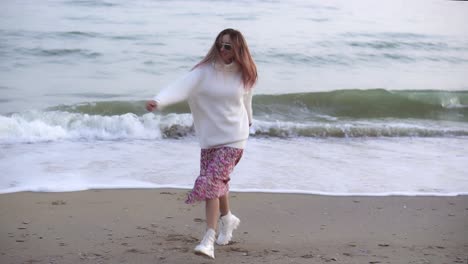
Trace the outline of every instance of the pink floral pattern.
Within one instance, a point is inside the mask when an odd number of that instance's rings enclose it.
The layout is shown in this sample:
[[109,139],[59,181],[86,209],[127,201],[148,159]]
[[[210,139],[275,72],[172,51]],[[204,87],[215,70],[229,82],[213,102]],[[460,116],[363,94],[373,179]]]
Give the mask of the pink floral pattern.
[[219,148],[201,149],[200,174],[196,180],[193,188],[189,193],[186,202],[188,204],[224,196],[229,190],[230,174],[241,158],[243,153],[243,149],[228,147],[221,147]]

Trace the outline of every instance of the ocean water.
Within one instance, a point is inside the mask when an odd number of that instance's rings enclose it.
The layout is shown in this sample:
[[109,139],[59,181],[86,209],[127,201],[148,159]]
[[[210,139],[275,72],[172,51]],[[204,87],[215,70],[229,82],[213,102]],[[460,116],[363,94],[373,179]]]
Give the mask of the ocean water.
[[335,195],[451,195],[468,194],[468,30],[467,3],[462,1],[298,1],[151,1],[85,0],[15,1],[5,0],[0,3],[0,193],[23,191],[71,191],[95,188],[156,188],[161,187],[190,188],[198,174],[199,150],[188,105],[182,103],[169,107],[162,112],[146,113],[144,102],[187,71],[205,55],[218,32],[227,27],[237,28],[244,33],[259,70],[259,79],[254,98],[254,122],[243,158],[232,176],[231,189],[238,191],[287,192]]

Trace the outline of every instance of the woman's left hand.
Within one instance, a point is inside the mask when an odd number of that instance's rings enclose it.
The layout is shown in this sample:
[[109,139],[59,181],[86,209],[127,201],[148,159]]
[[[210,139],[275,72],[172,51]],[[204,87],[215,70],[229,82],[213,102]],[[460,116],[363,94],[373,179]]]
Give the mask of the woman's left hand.
[[151,112],[155,110],[156,108],[157,110],[157,102],[153,100],[151,100],[146,103],[146,107],[147,111]]

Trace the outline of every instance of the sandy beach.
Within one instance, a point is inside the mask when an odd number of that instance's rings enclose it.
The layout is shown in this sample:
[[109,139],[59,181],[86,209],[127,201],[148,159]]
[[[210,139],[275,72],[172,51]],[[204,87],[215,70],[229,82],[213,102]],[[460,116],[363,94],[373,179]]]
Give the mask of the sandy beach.
[[209,260],[191,253],[205,229],[203,205],[192,206],[184,204],[186,190],[164,189],[145,190],[96,190],[62,193],[16,193],[0,195],[0,263],[361,263],[468,263],[468,196],[444,197],[342,197],[288,194],[232,193],[232,211],[241,218],[242,223],[234,235],[233,242],[226,246],[215,246],[216,260]]

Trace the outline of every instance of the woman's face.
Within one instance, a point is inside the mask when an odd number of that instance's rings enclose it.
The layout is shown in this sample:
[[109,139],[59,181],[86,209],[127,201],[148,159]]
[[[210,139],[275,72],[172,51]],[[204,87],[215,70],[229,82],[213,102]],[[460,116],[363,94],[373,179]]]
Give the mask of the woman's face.
[[228,64],[232,62],[234,57],[234,55],[233,48],[234,48],[230,38],[229,34],[225,34],[221,39],[221,43],[218,43],[218,47],[221,58],[222,59],[224,63]]

